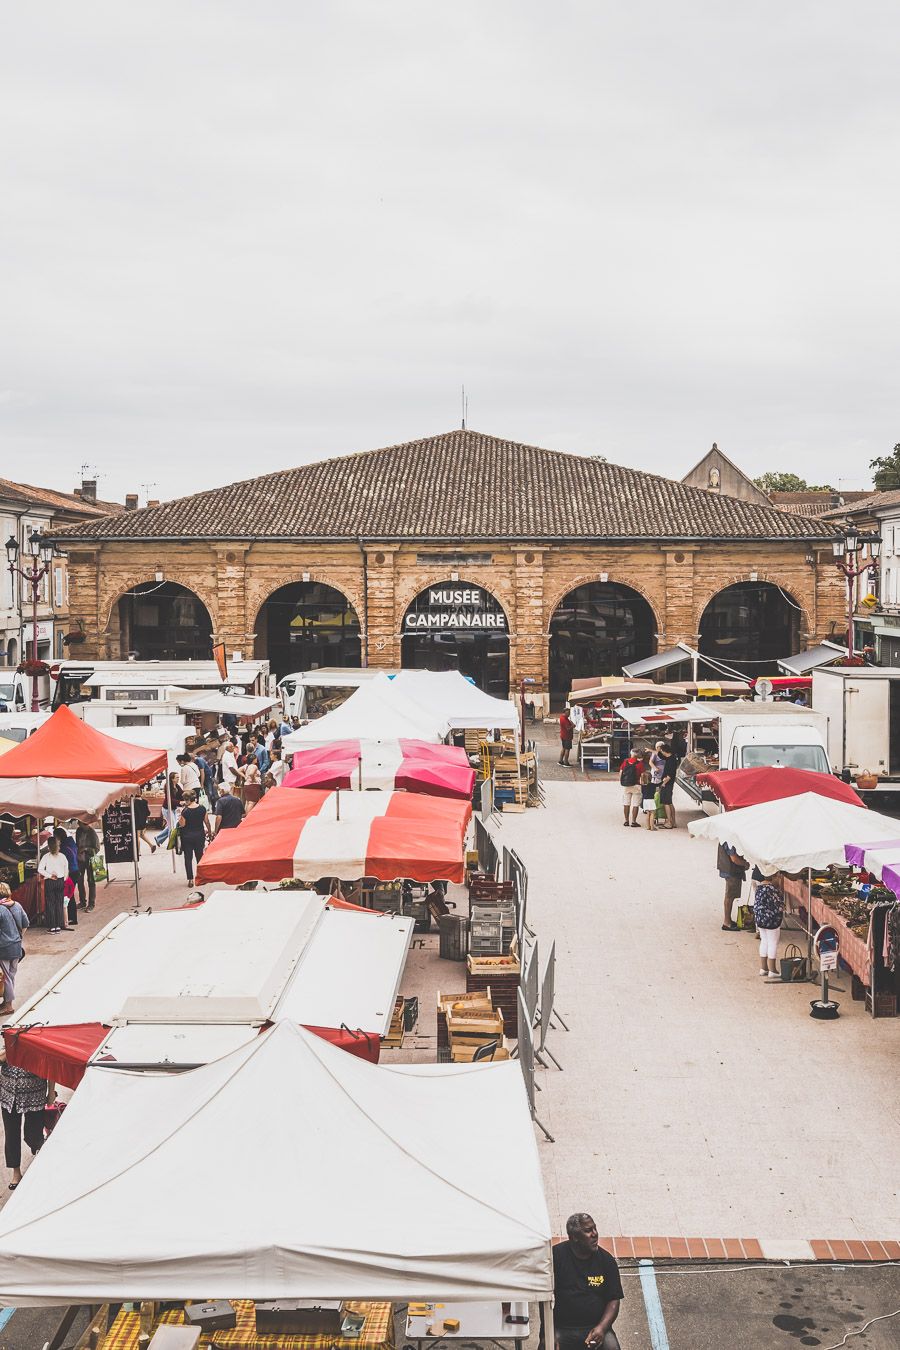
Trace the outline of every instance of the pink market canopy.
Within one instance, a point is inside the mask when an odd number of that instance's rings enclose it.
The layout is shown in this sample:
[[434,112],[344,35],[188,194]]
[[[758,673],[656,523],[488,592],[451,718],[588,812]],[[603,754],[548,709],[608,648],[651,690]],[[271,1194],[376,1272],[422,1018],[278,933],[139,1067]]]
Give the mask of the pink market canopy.
[[360,790],[404,790],[428,795],[470,799],[475,777],[464,748],[434,744],[412,739],[390,739],[386,740],[344,740],[327,746],[294,753],[292,771],[284,778],[284,786],[294,788],[322,788]]
[[845,856],[848,864],[862,867],[880,880],[884,886],[900,896],[900,837],[890,838],[886,837],[882,840],[868,843],[845,844]]

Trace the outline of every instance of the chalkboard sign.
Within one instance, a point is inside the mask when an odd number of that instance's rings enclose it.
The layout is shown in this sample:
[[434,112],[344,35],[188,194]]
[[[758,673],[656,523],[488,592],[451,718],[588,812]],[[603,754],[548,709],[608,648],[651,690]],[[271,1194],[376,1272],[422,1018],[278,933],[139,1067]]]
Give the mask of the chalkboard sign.
[[112,804],[103,814],[103,838],[104,854],[107,864],[123,862],[132,862],[134,857],[134,837],[132,826],[130,803],[126,801]]

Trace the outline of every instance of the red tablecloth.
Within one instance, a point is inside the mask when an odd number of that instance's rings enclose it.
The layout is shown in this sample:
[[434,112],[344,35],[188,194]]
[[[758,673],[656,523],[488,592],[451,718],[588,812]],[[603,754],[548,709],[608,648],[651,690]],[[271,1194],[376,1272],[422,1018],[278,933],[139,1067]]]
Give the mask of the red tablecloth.
[[870,961],[866,939],[858,936],[850,930],[843,918],[815,895],[809,896],[806,881],[785,879],[785,894],[794,909],[808,909],[816,926],[826,924],[834,927],[839,935],[839,959],[868,987],[870,983]]

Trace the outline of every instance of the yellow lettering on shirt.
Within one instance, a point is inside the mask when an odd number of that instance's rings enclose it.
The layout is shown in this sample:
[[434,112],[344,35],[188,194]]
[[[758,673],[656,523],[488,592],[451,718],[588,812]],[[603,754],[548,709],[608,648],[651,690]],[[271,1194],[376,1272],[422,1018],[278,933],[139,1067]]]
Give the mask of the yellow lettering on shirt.
[[590,1275],[587,1277],[589,1286],[594,1288],[602,1286],[605,1281],[605,1277],[602,1275]]

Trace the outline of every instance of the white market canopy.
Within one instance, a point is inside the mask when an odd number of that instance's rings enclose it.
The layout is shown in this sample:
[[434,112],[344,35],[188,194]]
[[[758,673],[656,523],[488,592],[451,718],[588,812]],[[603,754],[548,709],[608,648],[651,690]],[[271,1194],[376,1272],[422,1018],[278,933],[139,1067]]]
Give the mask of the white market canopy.
[[393,681],[383,674],[379,674],[359,688],[338,707],[284,737],[282,743],[286,753],[332,744],[338,741],[357,739],[363,740],[416,739],[435,744],[443,740],[449,728],[446,716],[429,711],[393,690]]
[[617,699],[613,705],[615,713],[630,725],[640,726],[649,725],[658,726],[699,721],[710,721],[715,715],[707,704],[692,701],[681,703],[658,704],[649,706],[639,706],[629,705]]
[[240,718],[251,719],[259,717],[279,702],[277,697],[234,694],[218,691],[212,691],[207,693],[181,695],[175,700],[180,710],[187,713],[211,713],[220,715],[229,714]]
[[777,664],[787,675],[804,676],[814,669],[824,667],[846,656],[846,649],[827,642],[779,660]]
[[140,793],[140,785],[123,783],[115,784],[86,780],[37,777],[18,780],[7,780],[0,788],[0,811],[14,817],[35,816],[40,818],[52,816],[60,820],[73,819],[88,822],[96,821],[110,804],[117,801]]
[[878,842],[897,836],[897,819],[857,806],[809,792],[689,822],[688,829],[692,836],[728,843],[750,863],[756,865],[766,876],[778,871],[797,873],[809,867],[816,868],[845,864],[845,844],[850,843]]
[[[217,1047],[241,1041],[240,1029],[287,1017],[309,1025],[387,1033],[415,922],[409,918],[326,908],[326,899],[309,892],[287,890],[267,892],[214,891],[205,902],[190,909],[120,914],[17,1011],[13,1024],[59,1026],[98,1023],[117,1028],[145,1027],[139,1039],[113,1032],[105,1047],[126,1063],[164,1063],[177,1049],[183,1063],[204,1062]],[[233,1027],[231,1038],[206,1034],[212,1026]]]
[[490,728],[518,730],[519,716],[516,703],[486,694],[458,671],[436,672],[413,670],[403,670],[390,681],[397,695],[404,697],[436,718],[445,719],[451,729],[467,729]]
[[[550,1225],[524,1082],[518,1064],[374,1066],[346,1054],[289,1022],[283,1022],[214,1063],[182,1074],[134,1074],[91,1067],[61,1120],[0,1215],[0,1297],[7,1306],[187,1298],[453,1300],[549,1299],[552,1289]],[[503,1147],[474,1149],[467,1129],[447,1129],[447,1122],[489,1120]]]

